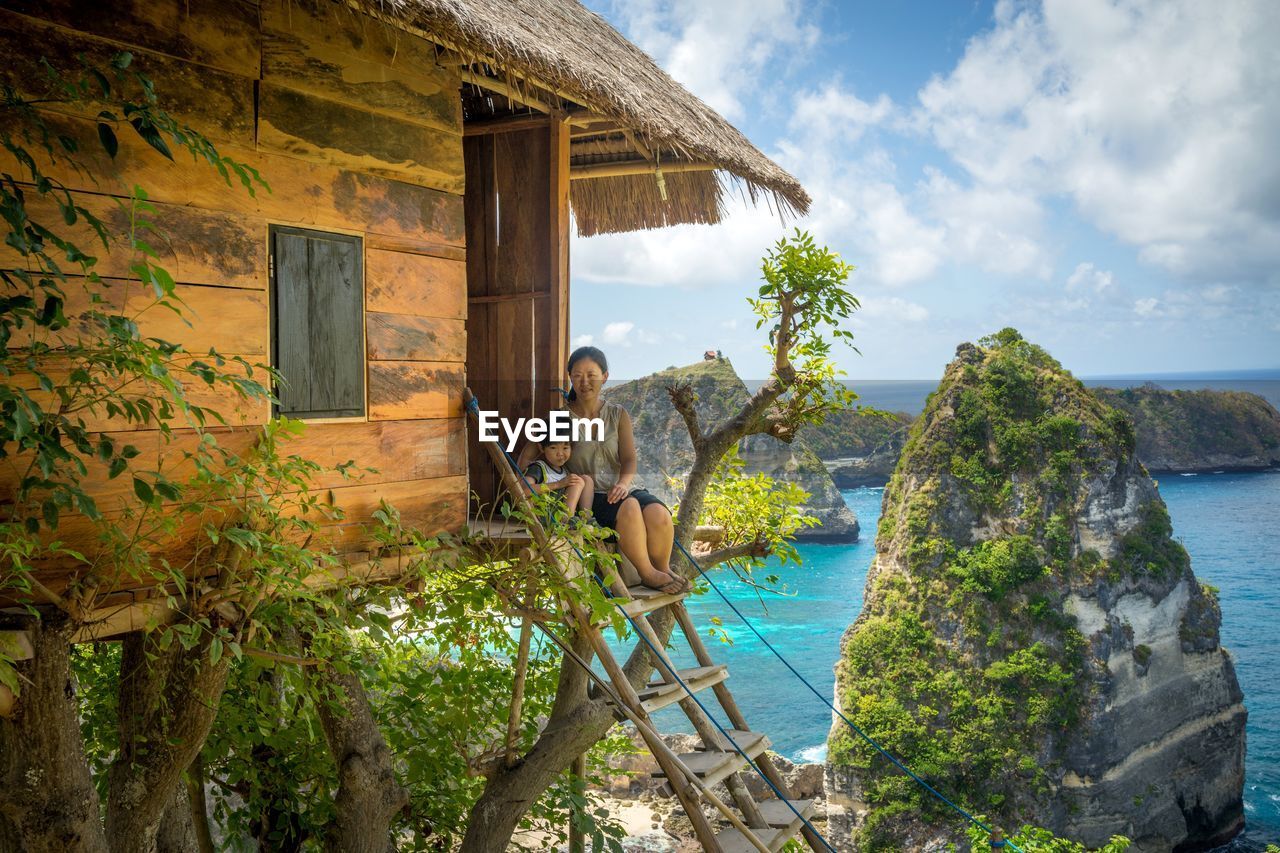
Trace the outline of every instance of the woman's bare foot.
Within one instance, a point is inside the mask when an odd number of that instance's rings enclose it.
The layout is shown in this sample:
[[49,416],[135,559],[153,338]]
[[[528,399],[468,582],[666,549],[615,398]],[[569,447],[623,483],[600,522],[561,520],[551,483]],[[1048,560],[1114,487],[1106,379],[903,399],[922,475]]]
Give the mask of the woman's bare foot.
[[665,594],[676,594],[688,590],[689,584],[685,578],[677,575],[665,573],[660,573],[647,580],[642,578],[641,584],[645,587],[659,591]]

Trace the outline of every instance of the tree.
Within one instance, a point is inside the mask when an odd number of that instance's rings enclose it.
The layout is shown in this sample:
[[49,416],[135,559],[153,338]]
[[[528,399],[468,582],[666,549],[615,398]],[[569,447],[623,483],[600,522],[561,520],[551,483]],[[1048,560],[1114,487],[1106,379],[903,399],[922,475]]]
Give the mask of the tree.
[[[667,393],[686,424],[696,456],[681,498],[675,528],[676,540],[691,548],[696,527],[703,521],[708,491],[726,455],[746,436],[765,433],[789,442],[805,424],[820,423],[825,416],[850,404],[854,395],[836,381],[840,375],[830,358],[831,341],[851,341],[852,333],[840,327],[858,307],[858,301],[843,287],[853,268],[825,247],[818,247],[809,235],[797,231],[792,238],[780,240],[762,261],[763,283],[750,303],[757,317],[757,328],[769,327],[768,351],[773,365],[770,377],[733,416],[718,425],[703,426],[695,407],[696,397],[689,385],[672,385]],[[567,657],[561,660],[557,693],[542,734],[514,766],[497,768],[471,811],[462,850],[495,850],[505,846],[531,799],[554,783],[569,764],[607,734],[614,722],[613,711],[603,698],[588,696],[586,675]],[[623,666],[628,680],[638,689],[648,680],[655,665],[647,648],[638,644]],[[673,616],[664,610],[650,616],[650,623],[664,644],[672,632]],[[717,555],[725,559],[759,556],[758,544]],[[569,637],[574,652],[587,659],[591,649],[583,636]]]

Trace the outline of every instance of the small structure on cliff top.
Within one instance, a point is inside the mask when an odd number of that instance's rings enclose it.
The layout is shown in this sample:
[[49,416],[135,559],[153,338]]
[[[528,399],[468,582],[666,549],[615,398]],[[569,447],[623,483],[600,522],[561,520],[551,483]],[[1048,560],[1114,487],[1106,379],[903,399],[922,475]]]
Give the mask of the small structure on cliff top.
[[[493,499],[496,477],[481,461],[468,467],[461,396],[467,382],[491,406],[510,416],[530,417],[556,402],[568,348],[570,210],[583,235],[720,220],[724,189],[735,182],[784,211],[804,212],[810,201],[799,183],[577,0],[517,0],[211,3],[159,0],[143,4],[12,4],[0,13],[0,37],[16,84],[43,79],[40,54],[62,70],[77,70],[76,55],[102,64],[127,47],[134,68],[150,78],[164,107],[268,180],[271,192],[227,193],[215,172],[172,163],[134,139],[124,139],[114,159],[98,151],[90,175],[51,167],[81,204],[108,222],[135,185],[146,188],[169,244],[162,257],[195,321],[190,327],[166,312],[150,312],[141,331],[202,352],[211,348],[274,365],[286,379],[276,410],[235,400],[201,399],[200,404],[227,412],[246,437],[277,412],[313,424],[291,451],[331,467],[348,459],[379,472],[356,484],[340,479],[321,483],[345,516],[327,522],[322,545],[335,547],[358,577],[372,543],[363,529],[383,498],[397,506],[406,524],[426,531],[457,530],[467,517],[469,493]],[[142,626],[154,583],[124,577],[94,633],[104,637]],[[180,454],[196,437],[138,433],[131,439],[146,458]],[[119,497],[122,481],[93,471],[85,486],[104,508]],[[86,116],[50,116],[72,137],[95,138],[94,122]],[[103,276],[128,276],[128,259],[104,258]],[[42,576],[55,595],[72,580],[56,570]],[[71,547],[86,548],[71,517],[63,527]],[[120,426],[105,415],[96,429]]]
[[[1102,403],[1042,350],[1007,330],[976,345],[963,344],[915,425],[885,495],[863,612],[844,638],[836,691],[844,712],[943,790],[964,792],[966,801],[1005,826],[1031,822],[1095,848],[1115,834],[1131,837],[1138,851],[1208,849],[1241,829],[1245,712],[1231,657],[1219,644],[1220,613],[1214,589],[1198,583],[1154,484],[1135,456],[1133,433],[1126,416]],[[832,730],[827,789],[833,834],[917,850],[952,827],[908,782],[838,727]]]

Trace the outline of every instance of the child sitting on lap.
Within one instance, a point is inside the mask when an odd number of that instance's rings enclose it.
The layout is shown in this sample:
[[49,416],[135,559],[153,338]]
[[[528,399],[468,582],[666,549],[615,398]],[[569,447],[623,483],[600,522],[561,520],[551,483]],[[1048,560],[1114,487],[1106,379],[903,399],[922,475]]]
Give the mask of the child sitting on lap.
[[594,493],[594,485],[591,477],[567,472],[564,467],[572,453],[571,442],[548,441],[540,442],[541,454],[526,470],[524,478],[533,493],[538,494],[551,490],[562,500],[571,514],[590,515]]

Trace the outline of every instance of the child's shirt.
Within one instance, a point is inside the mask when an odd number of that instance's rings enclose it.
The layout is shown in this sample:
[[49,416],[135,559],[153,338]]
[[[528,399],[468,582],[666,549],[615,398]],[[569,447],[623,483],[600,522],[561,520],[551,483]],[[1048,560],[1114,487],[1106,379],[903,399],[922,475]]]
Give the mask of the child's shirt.
[[563,468],[558,469],[543,459],[537,459],[525,470],[525,475],[531,478],[535,483],[543,485],[563,481],[569,473]]

